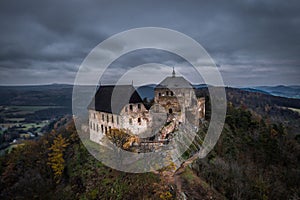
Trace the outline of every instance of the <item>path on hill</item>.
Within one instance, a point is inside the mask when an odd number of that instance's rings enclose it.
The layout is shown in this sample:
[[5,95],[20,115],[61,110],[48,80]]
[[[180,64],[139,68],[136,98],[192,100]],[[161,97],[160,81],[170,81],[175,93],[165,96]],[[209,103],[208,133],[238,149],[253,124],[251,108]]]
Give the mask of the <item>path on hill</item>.
[[226,199],[222,195],[212,188],[203,180],[190,168],[190,164],[191,164],[199,157],[194,155],[190,158],[181,164],[181,166],[177,169],[175,171],[170,169],[165,171],[161,172],[156,171],[155,173],[159,174],[166,185],[175,186],[176,199],[183,200],[192,198],[197,199],[211,200],[213,199],[217,200],[222,199]]

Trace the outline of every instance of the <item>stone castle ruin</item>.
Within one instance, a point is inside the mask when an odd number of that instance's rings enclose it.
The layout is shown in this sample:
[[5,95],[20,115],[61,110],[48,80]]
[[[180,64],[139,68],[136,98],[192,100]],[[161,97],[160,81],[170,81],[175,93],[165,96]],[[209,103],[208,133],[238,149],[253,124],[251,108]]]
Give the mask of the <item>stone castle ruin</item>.
[[[196,97],[193,86],[183,76],[176,76],[173,68],[172,76],[167,77],[154,88],[154,103],[151,105],[145,103],[132,85],[104,85],[100,86],[88,108],[89,110],[89,124],[90,140],[100,144],[103,137],[109,132],[117,129],[139,138],[139,144],[134,144],[140,146],[163,145],[172,140],[172,135],[181,124],[188,123],[192,125],[197,131],[200,121],[204,119],[205,111],[205,99],[202,97]],[[130,144],[133,145],[134,141]]]

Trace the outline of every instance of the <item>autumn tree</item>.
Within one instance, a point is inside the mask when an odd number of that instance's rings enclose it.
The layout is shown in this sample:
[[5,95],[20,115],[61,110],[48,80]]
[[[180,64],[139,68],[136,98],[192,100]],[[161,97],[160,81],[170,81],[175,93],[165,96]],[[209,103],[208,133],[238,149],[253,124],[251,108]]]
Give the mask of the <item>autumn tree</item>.
[[68,144],[68,139],[65,138],[64,139],[60,133],[54,140],[53,143],[49,149],[50,151],[48,154],[48,161],[47,163],[51,168],[54,174],[54,178],[57,184],[58,183],[59,183],[61,179],[65,165],[65,161],[63,155],[64,157],[64,152],[69,143]]

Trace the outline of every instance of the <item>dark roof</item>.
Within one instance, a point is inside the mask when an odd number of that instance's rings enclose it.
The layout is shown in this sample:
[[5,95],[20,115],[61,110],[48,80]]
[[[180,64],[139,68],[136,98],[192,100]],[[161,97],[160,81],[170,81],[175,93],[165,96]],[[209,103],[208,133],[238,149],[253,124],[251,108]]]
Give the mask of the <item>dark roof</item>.
[[140,96],[136,90],[132,85],[107,85],[103,86],[100,86],[93,99],[91,103],[89,104],[88,109],[110,113],[119,114],[125,105],[129,104],[130,103],[143,103],[143,102]]
[[177,88],[193,88],[193,87],[190,82],[185,79],[184,77],[180,76],[169,76],[171,77],[166,77],[161,83],[156,86],[156,88],[168,88],[172,89]]

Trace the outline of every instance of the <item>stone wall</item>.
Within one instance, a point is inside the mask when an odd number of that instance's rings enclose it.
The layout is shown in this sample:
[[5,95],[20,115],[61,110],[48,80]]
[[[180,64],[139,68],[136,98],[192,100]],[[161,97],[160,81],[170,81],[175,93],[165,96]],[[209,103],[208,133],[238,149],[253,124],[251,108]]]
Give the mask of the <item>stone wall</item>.
[[152,124],[156,126],[152,118],[154,114],[169,113],[175,114],[176,120],[181,123],[185,122],[188,117],[189,122],[197,126],[199,125],[199,120],[204,119],[205,113],[205,98],[196,98],[193,89],[176,89],[172,90],[160,88],[155,89],[154,109],[150,112],[145,107],[142,103],[126,105],[121,111],[119,115],[115,114],[97,111],[93,110],[89,110],[89,121],[90,139],[98,144],[108,130],[115,129],[121,129],[131,134],[138,135],[144,134],[150,131],[153,135],[153,131],[157,132],[160,127],[154,127],[158,129],[153,129]]
[[121,112],[120,115],[109,113],[92,110],[89,110],[89,121],[90,139],[95,142],[99,143],[100,141],[107,131],[109,131],[112,129],[120,129],[124,130],[128,133],[138,135],[142,133],[147,130],[150,126],[152,121],[148,111],[142,103],[137,104],[129,104],[124,107]]

